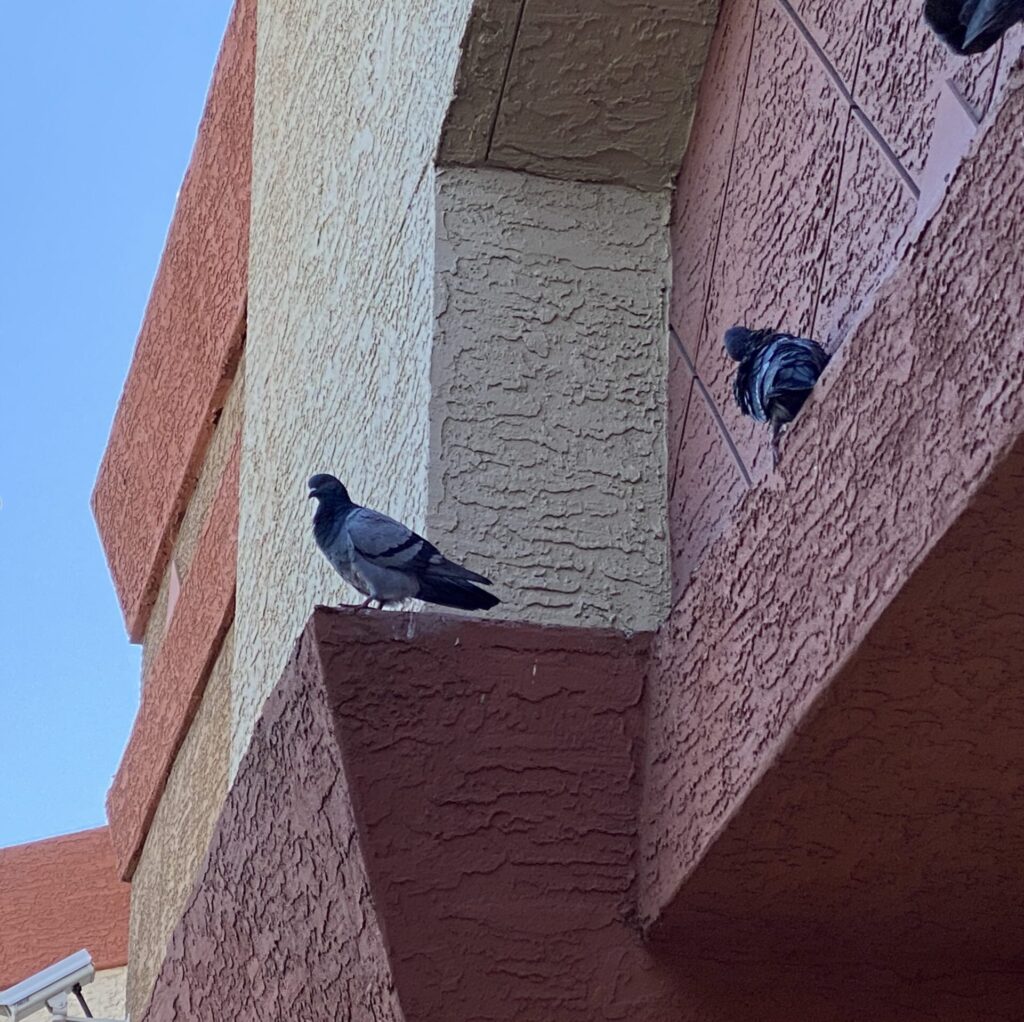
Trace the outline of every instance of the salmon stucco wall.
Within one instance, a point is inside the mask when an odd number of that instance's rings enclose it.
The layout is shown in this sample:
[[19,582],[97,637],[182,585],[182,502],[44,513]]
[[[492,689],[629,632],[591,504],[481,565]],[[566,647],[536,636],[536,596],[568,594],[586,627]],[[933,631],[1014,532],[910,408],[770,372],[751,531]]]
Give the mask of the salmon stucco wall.
[[244,355],[238,366],[223,405],[217,412],[217,422],[206,452],[196,485],[186,508],[143,641],[141,677],[144,681],[156,659],[178,605],[182,587],[187,583],[203,533],[223,476],[235,451],[236,442],[241,432],[244,388]]
[[665,402],[669,193],[621,186],[553,180],[497,169],[444,168],[438,172],[436,330],[431,372],[429,501],[428,522],[432,539],[490,576],[506,602],[501,617],[561,624],[654,628],[662,620],[668,604],[667,535],[665,516]]
[[194,559],[195,565],[185,580],[161,648],[144,681],[142,699],[122,761],[106,798],[113,842],[122,877],[131,878],[175,760],[201,702],[208,679],[233,620],[235,600],[240,436],[236,436],[203,524]]
[[[772,472],[765,427],[741,416],[730,393],[733,364],[725,356],[720,339],[733,323],[779,327],[817,338],[834,352],[862,319],[879,288],[901,262],[920,225],[920,215],[939,200],[958,153],[991,110],[1019,32],[992,52],[965,61],[949,54],[904,0],[863,0],[839,5],[813,0],[724,0],[703,80],[691,139],[679,177],[673,220],[674,281],[670,319],[677,335],[670,378],[670,516],[675,594],[687,585],[749,488]],[[791,435],[807,427],[797,420]]]
[[83,947],[88,948],[98,971],[123,966],[127,959],[129,885],[120,882],[108,828],[104,827],[0,849],[0,988],[5,988]]
[[[1024,178],[1019,144],[1024,131],[1024,70],[1018,68],[1002,106],[950,183],[944,202],[898,270],[887,280],[870,312],[830,366],[800,418],[779,474],[751,491],[660,633],[650,679],[645,848],[642,863],[645,920],[652,922],[715,840],[833,672],[845,662],[913,571],[964,510],[994,465],[1006,458],[1024,431],[1024,222],[1020,214]],[[985,613],[1001,618],[1020,614],[1013,600],[995,610],[978,605],[968,615],[976,629]],[[985,571],[980,539],[974,571]]]
[[339,0],[263,0],[259,7],[257,55],[244,442],[241,483],[237,635],[239,654],[232,684],[233,770],[247,746],[255,720],[313,603],[353,599],[313,545],[304,482],[315,471],[332,471],[348,484],[354,496],[422,529],[426,522],[429,362],[432,335],[434,200],[432,160],[451,93],[470,0],[390,0],[365,6]]
[[249,233],[249,196],[256,0],[237,0],[227,27],[190,164],[184,180],[93,495],[93,509],[131,640],[142,640],[176,537],[237,361],[244,337]]

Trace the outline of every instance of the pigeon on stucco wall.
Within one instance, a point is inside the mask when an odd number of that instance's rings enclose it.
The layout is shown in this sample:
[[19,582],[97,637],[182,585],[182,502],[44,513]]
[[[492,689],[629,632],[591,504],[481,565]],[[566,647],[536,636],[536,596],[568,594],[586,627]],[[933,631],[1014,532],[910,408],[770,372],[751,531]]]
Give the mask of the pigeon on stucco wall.
[[1024,19],[1024,0],[926,0],[924,7],[924,18],[928,25],[953,52],[963,56],[981,53],[997,43],[1006,31]]
[[489,579],[447,559],[433,545],[406,526],[380,512],[358,505],[351,500],[345,486],[331,474],[316,474],[309,479],[309,498],[317,498],[318,504],[313,520],[314,537],[319,548],[341,577],[366,598],[360,609],[376,601],[379,607],[413,598],[429,603],[469,610],[489,610],[501,601],[478,585],[491,585]]
[[772,425],[772,446],[773,464],[777,465],[780,459],[779,442],[782,428],[794,419],[802,407],[829,360],[828,354],[816,341],[766,329],[753,330],[740,326],[733,326],[724,334],[724,345],[729,356],[739,363],[733,382],[733,393],[740,410],[747,416]]

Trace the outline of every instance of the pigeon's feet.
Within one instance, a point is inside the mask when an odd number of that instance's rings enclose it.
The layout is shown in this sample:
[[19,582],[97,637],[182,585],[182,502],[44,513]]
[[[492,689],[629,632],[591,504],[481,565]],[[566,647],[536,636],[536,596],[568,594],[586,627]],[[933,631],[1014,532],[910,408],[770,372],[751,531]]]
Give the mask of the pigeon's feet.
[[364,602],[358,605],[355,605],[355,613],[365,609],[371,609],[370,605],[376,601],[378,604],[378,610],[382,605],[381,601],[377,601],[373,598],[367,598]]

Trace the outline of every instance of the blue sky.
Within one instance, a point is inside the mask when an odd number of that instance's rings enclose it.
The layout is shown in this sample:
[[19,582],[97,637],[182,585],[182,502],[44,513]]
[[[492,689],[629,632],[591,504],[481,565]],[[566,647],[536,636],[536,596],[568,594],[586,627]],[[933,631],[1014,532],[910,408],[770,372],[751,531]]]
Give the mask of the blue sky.
[[0,40],[0,211],[0,747],[0,847],[105,823],[104,799],[134,719],[139,690],[139,648],[129,645],[89,507],[90,495],[194,138],[231,4],[225,0],[109,0],[95,4],[58,0],[46,4],[8,4]]

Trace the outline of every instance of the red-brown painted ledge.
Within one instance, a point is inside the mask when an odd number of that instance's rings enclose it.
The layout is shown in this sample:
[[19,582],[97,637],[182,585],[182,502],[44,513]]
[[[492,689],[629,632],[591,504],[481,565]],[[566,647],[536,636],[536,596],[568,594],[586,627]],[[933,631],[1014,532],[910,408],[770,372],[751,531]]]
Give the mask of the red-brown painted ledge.
[[84,946],[90,953],[97,969],[113,968],[127,964],[130,886],[120,882],[106,826],[16,846],[0,848],[0,989],[10,985]]
[[131,641],[141,641],[187,502],[194,488],[219,407],[232,378],[245,336],[253,94],[255,65],[255,0],[237,0],[227,27],[192,156],[181,191],[93,495],[93,509]]
[[364,613],[317,607],[261,716],[212,838],[205,866],[171,941],[144,1017],[149,1022],[176,1019],[183,1004],[196,1021],[236,1017],[342,1018],[372,1022],[491,1020],[495,1022],[588,1022],[599,1017],[658,1022],[680,1017],[674,995],[643,947],[632,914],[639,730],[649,635],[512,623],[429,613]]
[[189,729],[223,638],[233,621],[237,547],[239,470],[241,437],[239,433],[224,470],[166,634],[144,680],[142,698],[129,741],[107,797],[107,811],[120,878],[130,881],[177,752]]

